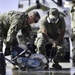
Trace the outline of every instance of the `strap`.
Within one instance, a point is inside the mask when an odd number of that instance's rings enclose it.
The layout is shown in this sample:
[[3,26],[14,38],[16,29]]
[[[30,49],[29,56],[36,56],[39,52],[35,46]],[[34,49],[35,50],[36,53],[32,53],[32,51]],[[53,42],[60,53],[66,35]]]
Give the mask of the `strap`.
[[22,19],[23,18],[24,19],[28,18],[28,14],[24,12],[23,12],[20,17]]

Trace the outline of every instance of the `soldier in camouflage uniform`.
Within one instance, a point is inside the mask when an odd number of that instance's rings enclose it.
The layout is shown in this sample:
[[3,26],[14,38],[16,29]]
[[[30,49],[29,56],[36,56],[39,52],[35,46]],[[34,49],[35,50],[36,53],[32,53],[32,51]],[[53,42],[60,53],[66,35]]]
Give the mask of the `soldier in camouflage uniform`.
[[[65,25],[66,27],[64,19],[62,16],[60,16],[58,9],[54,8],[50,8],[49,12],[46,14],[48,15],[46,15],[42,18],[41,19],[41,23],[39,31],[37,33],[37,37],[35,41],[35,44],[37,47],[38,52],[44,54],[42,55],[46,55],[46,47],[45,49],[46,44],[50,43],[50,45],[51,43],[53,47],[57,47],[55,46],[60,45],[60,42],[61,44],[64,36],[65,30]],[[55,68],[59,69],[63,68],[58,64],[59,57],[62,55],[64,54],[62,54],[63,50],[60,52],[59,49],[56,55],[53,60],[53,62],[54,62],[52,66]]]
[[6,46],[5,51],[5,55],[9,55],[10,53],[10,47],[12,46],[13,42],[13,40],[17,39],[16,38],[16,36],[19,30],[21,29],[22,31],[22,35],[23,33],[24,38],[28,37],[31,31],[31,26],[29,26],[33,23],[37,23],[39,21],[40,17],[39,13],[37,11],[33,11],[28,13],[15,11],[11,11],[6,13],[0,14],[0,51],[2,51],[3,43],[3,42],[5,38]]

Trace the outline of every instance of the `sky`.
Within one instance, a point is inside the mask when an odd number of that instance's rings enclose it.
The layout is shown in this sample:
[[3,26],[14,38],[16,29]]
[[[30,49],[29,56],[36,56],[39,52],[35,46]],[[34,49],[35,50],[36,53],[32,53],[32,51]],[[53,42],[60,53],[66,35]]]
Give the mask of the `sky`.
[[6,12],[12,10],[17,10],[18,8],[18,4],[19,0],[0,0],[0,13]]
[[[13,10],[18,10],[18,6],[19,0],[0,0],[0,13],[7,12]],[[50,0],[46,0],[48,1]],[[64,1],[65,0],[63,0],[63,1]]]

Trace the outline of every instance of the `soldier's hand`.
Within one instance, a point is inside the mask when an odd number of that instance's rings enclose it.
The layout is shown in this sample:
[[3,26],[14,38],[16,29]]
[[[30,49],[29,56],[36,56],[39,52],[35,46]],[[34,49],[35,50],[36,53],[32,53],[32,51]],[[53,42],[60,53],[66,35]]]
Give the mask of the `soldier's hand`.
[[57,41],[53,41],[52,44],[53,44],[52,47],[57,48],[58,41],[57,43]]
[[52,44],[53,43],[53,39],[49,39],[49,43]]

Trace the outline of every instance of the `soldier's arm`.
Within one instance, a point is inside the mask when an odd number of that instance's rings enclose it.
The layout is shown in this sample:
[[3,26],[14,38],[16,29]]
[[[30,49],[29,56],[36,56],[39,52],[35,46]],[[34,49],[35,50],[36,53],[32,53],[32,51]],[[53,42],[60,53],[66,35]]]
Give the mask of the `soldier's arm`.
[[46,27],[47,27],[46,19],[42,19],[41,21],[40,28],[39,32],[42,32],[43,38],[46,40],[51,43],[52,41],[52,40],[48,35],[47,33],[48,31]]
[[17,19],[15,17],[12,21],[8,31],[7,34],[6,42],[12,42],[16,37],[17,32],[19,31],[22,25],[22,20],[21,19]]
[[60,30],[60,35],[59,35],[57,40],[56,40],[58,44],[61,40],[62,42],[62,40],[64,37],[65,32],[65,28]]
[[28,37],[29,37],[30,33],[31,33],[31,29],[30,25],[25,26],[27,27],[22,27],[21,32],[22,30],[22,33],[25,38]]
[[61,21],[60,32],[60,33],[57,40],[55,41],[60,42],[64,37],[66,26],[64,18],[61,18],[60,23]]
[[23,35],[22,35],[25,42],[28,42],[30,39],[30,34],[31,32],[32,34],[30,25],[25,26],[27,27],[22,27],[22,29],[21,30]]
[[53,41],[53,39],[49,37],[47,33],[47,29],[44,28],[44,29],[39,30],[42,32],[43,38],[47,41],[49,42],[47,43],[52,43]]

